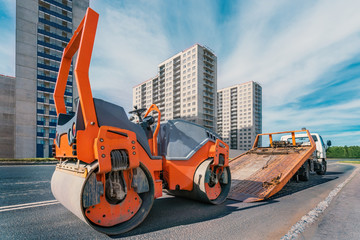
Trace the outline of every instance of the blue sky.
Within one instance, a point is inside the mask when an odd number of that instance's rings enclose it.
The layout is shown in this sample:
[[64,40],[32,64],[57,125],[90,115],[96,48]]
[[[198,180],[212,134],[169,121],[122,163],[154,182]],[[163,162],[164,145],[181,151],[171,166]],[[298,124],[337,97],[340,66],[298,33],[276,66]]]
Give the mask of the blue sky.
[[[90,71],[91,82],[94,96],[106,99],[130,109],[132,104],[132,87],[156,75],[158,63],[196,43],[207,46],[215,52],[218,58],[218,89],[251,80],[261,83],[263,89],[263,132],[268,132],[299,129],[306,127],[311,131],[321,133],[325,139],[331,139],[334,145],[360,145],[360,1],[354,0],[330,1],[234,1],[189,1],[109,1],[91,0],[91,7],[100,14],[98,28]],[[14,19],[15,15],[14,0],[1,0],[0,5],[0,43],[0,74],[14,75],[15,24]]]

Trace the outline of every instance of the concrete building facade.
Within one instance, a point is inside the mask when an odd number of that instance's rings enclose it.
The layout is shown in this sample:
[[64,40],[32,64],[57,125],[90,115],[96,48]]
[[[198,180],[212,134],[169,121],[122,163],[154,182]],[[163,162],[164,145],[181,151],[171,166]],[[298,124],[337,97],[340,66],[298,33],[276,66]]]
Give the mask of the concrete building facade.
[[181,118],[194,122],[207,128],[216,131],[216,103],[217,81],[217,57],[209,48],[196,44],[191,47],[169,58],[158,65],[158,75],[134,87],[133,88],[133,105],[139,108],[148,108],[153,103],[158,106],[162,114],[162,120],[167,120]]
[[[6,156],[18,158],[39,157],[47,157],[51,156],[51,146],[55,137],[56,117],[56,112],[53,99],[53,93],[63,50],[78,25],[83,17],[89,4],[89,0],[30,0],[26,1],[16,0],[16,39],[15,62],[15,74],[16,78],[12,80],[14,85],[14,130],[13,134],[14,142],[14,150],[12,154],[10,153],[1,152],[1,156]],[[75,91],[73,91],[73,81],[72,70],[70,74],[68,81],[65,94],[65,100],[68,111],[72,110]]]
[[8,76],[0,75],[0,137],[0,153],[1,153],[0,157],[5,158],[12,158],[14,155],[14,142],[15,120],[15,78]]
[[[51,146],[55,137],[57,116],[53,98],[53,93],[55,86],[63,49],[67,44],[71,37],[73,32],[81,21],[89,4],[88,0],[75,1],[69,0],[42,0],[36,1],[32,0],[31,3],[22,1],[17,1],[16,12],[16,74],[16,107],[15,158],[35,156],[38,157],[47,157],[51,156]],[[65,103],[68,111],[72,111],[74,95],[72,70],[70,73],[65,93]]]
[[252,81],[222,89],[217,91],[217,125],[218,133],[223,139],[229,145],[230,149],[234,149],[244,151],[249,150],[253,145],[256,135],[262,132],[262,87],[256,82]]

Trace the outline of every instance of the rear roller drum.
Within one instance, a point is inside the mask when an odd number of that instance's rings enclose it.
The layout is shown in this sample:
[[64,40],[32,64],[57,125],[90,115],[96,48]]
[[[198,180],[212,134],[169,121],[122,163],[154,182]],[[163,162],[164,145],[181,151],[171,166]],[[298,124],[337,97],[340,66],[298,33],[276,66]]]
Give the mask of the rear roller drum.
[[194,183],[192,191],[174,190],[167,190],[168,193],[175,196],[190,198],[195,200],[213,204],[219,204],[223,203],[226,199],[230,190],[231,182],[231,178],[230,171],[229,167],[221,167],[219,166],[211,167],[212,159],[208,159],[201,163],[196,170],[194,176]]
[[[129,231],[139,225],[147,216],[153,204],[154,198],[154,183],[151,175],[144,165],[140,164],[138,168],[132,170],[116,171],[111,172],[104,175],[96,175],[95,171],[91,171],[83,181],[74,181],[79,178],[71,174],[65,173],[65,171],[55,171],[52,181],[52,189],[55,197],[66,207],[84,221],[97,230],[108,235],[117,235]],[[71,188],[72,183],[78,183],[76,188]]]
[[212,159],[207,160],[200,164],[195,173],[194,180],[194,188],[193,193],[197,196],[199,200],[213,204],[219,204],[223,203],[226,199],[230,190],[231,180],[231,176],[229,167],[225,167],[217,166],[211,167]]

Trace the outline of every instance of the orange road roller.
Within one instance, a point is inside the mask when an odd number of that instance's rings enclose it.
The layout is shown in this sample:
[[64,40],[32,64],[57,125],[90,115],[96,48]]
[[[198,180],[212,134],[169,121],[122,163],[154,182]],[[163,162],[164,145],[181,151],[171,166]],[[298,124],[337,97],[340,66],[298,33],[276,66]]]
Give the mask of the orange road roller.
[[[93,98],[88,74],[97,25],[99,15],[89,7],[84,18],[63,52],[54,94],[54,98],[57,114],[57,125],[53,151],[54,156],[59,160],[51,181],[51,187],[53,194],[58,201],[78,217],[98,231],[111,235],[117,235],[133,229],[145,219],[152,207],[154,200],[162,196],[163,190],[173,195],[186,197],[213,204],[220,204],[225,201],[230,189],[231,180],[228,155],[229,147],[213,132],[193,123],[179,119],[160,122],[161,114],[155,104],[148,109],[136,109],[131,112],[138,116],[138,123],[131,122],[122,107],[102,100]],[[64,95],[73,56],[77,53],[74,71],[79,97],[75,112],[67,112],[64,100]]]

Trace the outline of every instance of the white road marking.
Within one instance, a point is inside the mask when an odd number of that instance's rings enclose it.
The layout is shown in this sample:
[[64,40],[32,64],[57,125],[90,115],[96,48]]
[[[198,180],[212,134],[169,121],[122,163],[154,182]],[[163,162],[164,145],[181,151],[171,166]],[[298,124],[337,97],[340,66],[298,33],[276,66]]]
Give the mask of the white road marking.
[[17,167],[28,167],[41,166],[45,166],[50,167],[48,166],[56,167],[56,166],[55,162],[54,164],[26,164],[20,165],[22,164],[10,165],[0,165],[0,168],[8,168],[12,167],[10,168]]
[[360,168],[356,168],[353,172],[345,181],[340,184],[329,193],[329,195],[314,208],[301,218],[301,220],[296,223],[296,224],[292,226],[288,233],[281,238],[281,240],[297,239],[298,235],[305,231],[305,228],[309,226],[313,223],[314,223],[330,204],[333,199],[341,190],[358,172]]
[[36,207],[52,205],[57,204],[59,204],[60,203],[56,200],[48,200],[50,201],[45,201],[29,203],[13,205],[6,206],[0,207],[0,212],[4,212],[9,211],[23,209]]

